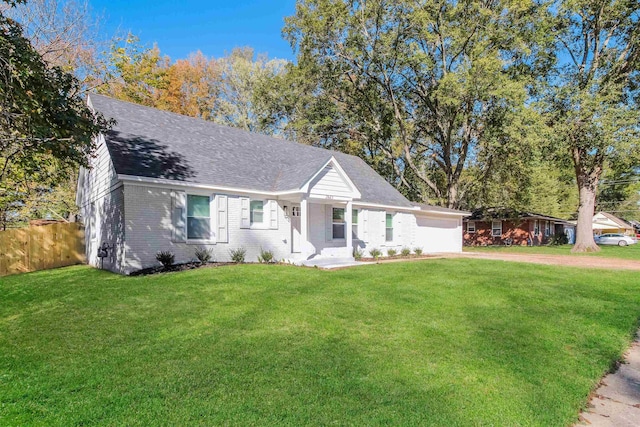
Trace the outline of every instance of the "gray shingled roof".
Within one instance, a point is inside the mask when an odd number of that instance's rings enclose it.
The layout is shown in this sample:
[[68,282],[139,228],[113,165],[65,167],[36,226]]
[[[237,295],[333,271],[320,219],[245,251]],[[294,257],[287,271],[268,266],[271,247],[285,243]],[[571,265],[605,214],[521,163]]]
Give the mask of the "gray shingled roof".
[[102,95],[90,94],[90,104],[107,118],[115,119],[117,123],[105,136],[107,146],[112,157],[116,173],[142,177],[171,179],[185,182],[223,186],[262,191],[282,191],[298,189],[303,185],[333,156],[356,186],[362,195],[360,201],[402,207],[413,207],[411,203],[360,158],[342,153],[296,143],[217,124],[211,122],[117,100]]

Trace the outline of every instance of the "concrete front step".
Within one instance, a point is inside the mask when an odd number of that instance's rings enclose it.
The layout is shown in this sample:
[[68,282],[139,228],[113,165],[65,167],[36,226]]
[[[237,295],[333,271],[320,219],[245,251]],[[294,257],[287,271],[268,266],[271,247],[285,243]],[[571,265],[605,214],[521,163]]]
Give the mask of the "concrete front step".
[[353,257],[346,258],[342,257],[314,257],[313,259],[305,260],[300,262],[301,265],[311,267],[316,267],[326,269],[330,269],[362,265],[371,264],[369,263],[355,261]]

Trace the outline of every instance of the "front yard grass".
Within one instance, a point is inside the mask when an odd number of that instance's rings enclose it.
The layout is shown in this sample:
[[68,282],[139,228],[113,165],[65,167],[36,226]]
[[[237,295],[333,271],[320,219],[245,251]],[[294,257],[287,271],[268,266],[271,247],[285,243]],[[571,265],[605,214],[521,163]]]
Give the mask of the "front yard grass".
[[463,259],[448,259],[374,265],[331,271],[284,266],[242,265],[139,277],[123,277],[82,266],[0,278],[0,425],[415,425],[568,425],[575,422],[592,389],[628,346],[640,316],[640,281],[637,273],[572,269],[559,267]]
[[574,254],[570,252],[573,245],[545,246],[501,246],[497,245],[493,246],[466,246],[462,249],[466,252],[506,253],[529,254],[566,255],[603,257],[608,258],[616,258],[634,260],[640,260],[640,244],[636,244],[625,247],[621,247],[610,245],[600,245],[601,251],[590,253],[584,253]]

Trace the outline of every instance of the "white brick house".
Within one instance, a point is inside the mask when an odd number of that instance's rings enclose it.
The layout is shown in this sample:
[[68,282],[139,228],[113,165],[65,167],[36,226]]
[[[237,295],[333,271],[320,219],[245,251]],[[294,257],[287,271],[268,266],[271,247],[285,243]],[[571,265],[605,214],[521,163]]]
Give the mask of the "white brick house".
[[112,130],[98,138],[96,155],[91,160],[91,168],[80,170],[77,200],[85,226],[87,259],[91,265],[99,266],[98,248],[108,248],[103,268],[124,274],[158,264],[155,258],[156,252],[167,250],[176,254],[176,262],[192,261],[196,247],[208,247],[218,261],[229,260],[229,250],[241,247],[247,249],[247,261],[255,261],[261,249],[273,251],[277,259],[298,262],[321,258],[350,259],[355,246],[369,252],[373,247],[383,250],[421,247],[425,253],[462,251],[462,218],[469,213],[448,209],[411,203],[358,157],[281,140],[97,95],[90,95],[89,106],[118,122]]

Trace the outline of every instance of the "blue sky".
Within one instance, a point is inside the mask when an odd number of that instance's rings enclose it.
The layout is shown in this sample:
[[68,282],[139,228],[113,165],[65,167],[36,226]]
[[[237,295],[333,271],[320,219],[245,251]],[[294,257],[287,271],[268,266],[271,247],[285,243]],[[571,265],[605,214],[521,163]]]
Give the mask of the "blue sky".
[[252,46],[257,53],[268,53],[270,58],[293,59],[293,53],[288,43],[281,37],[281,31],[284,24],[284,17],[293,15],[295,8],[295,0],[253,0],[249,1],[235,0],[222,1],[218,0],[90,0],[94,13],[104,19],[101,26],[104,35],[109,37],[117,32],[125,34],[129,31],[138,36],[142,44],[150,46],[157,43],[162,53],[170,56],[172,60],[184,58],[191,52],[199,50],[209,57],[219,57],[239,46]]

